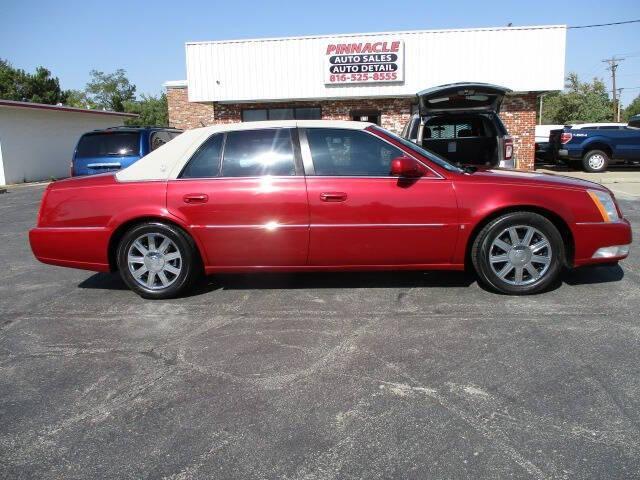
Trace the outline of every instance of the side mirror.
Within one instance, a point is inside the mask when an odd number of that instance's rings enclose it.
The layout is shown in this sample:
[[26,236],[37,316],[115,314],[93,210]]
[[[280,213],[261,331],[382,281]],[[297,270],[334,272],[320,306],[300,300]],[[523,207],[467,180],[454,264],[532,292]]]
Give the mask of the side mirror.
[[424,168],[415,159],[405,156],[400,156],[392,159],[390,173],[393,176],[397,176],[403,178],[418,178],[424,176]]

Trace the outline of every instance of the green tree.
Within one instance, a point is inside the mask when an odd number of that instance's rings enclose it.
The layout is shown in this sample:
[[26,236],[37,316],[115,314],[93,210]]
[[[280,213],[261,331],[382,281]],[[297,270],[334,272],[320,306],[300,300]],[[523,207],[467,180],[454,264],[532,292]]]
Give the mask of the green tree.
[[87,95],[85,91],[81,90],[76,90],[72,89],[67,91],[67,96],[66,105],[72,107],[90,109],[94,109],[97,107],[94,103]]
[[640,95],[638,95],[625,109],[624,107],[623,117],[625,121],[628,121],[630,117],[640,114]]
[[60,103],[65,103],[67,97],[67,93],[60,88],[59,78],[53,76],[49,70],[43,67],[38,67],[35,72],[31,74],[21,69],[16,69],[6,60],[0,59],[0,98],[11,100],[50,104],[54,105]]
[[142,95],[140,100],[126,102],[125,107],[125,112],[138,114],[137,118],[126,119],[125,123],[130,126],[168,126],[168,109],[166,96],[163,92],[159,97],[148,95]]
[[594,78],[592,82],[581,82],[576,73],[570,73],[566,80],[565,91],[546,95],[543,104],[543,124],[563,124],[575,122],[601,122],[612,121],[613,115],[613,105],[608,95],[606,86],[601,79]]
[[87,85],[85,90],[88,98],[97,108],[105,109],[120,112],[125,112],[125,103],[135,101],[135,96],[136,86],[130,83],[126,76],[126,71],[122,69],[118,69],[113,73],[106,74],[100,71],[94,70],[90,72],[92,79]]

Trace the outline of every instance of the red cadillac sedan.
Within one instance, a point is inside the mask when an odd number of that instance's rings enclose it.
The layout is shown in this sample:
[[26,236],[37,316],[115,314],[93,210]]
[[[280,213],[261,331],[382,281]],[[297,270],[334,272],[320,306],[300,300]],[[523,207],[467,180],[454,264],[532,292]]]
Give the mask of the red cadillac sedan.
[[30,230],[30,243],[35,256],[43,263],[105,272],[118,270],[128,286],[144,298],[161,299],[181,294],[203,273],[261,271],[423,269],[460,270],[473,266],[481,282],[491,289],[508,294],[530,294],[544,290],[557,280],[563,267],[615,262],[627,256],[632,238],[630,225],[622,214],[611,192],[599,184],[557,176],[496,169],[459,168],[437,155],[370,123],[333,121],[277,121],[215,126],[188,131],[124,170],[113,173],[53,182],[44,194],[36,228]]

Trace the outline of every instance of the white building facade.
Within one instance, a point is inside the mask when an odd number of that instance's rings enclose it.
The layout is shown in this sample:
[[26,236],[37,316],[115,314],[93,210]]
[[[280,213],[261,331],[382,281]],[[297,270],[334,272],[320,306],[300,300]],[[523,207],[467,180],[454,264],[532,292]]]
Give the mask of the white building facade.
[[76,144],[83,133],[97,129],[123,125],[126,118],[136,116],[130,114],[12,101],[0,100],[0,185],[64,178],[70,175],[70,165]]
[[485,82],[507,87],[515,91],[504,102],[501,118],[515,139],[516,154],[524,168],[531,168],[533,161],[537,98],[540,93],[562,89],[564,85],[565,65],[566,25],[453,30],[435,30],[202,42],[186,43],[186,81],[167,82],[170,124],[179,128],[190,128],[218,123],[287,118],[369,120],[399,133],[409,118],[416,102],[416,93],[423,89],[454,82]]

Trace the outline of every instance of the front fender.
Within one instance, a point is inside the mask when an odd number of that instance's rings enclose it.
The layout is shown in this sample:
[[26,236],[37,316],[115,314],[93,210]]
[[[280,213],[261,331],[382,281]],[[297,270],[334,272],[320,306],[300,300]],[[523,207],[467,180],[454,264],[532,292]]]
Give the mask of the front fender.
[[[492,186],[482,183],[473,183],[469,182],[462,185],[457,185],[456,190],[459,199],[461,224],[460,239],[454,261],[464,263],[467,252],[479,231],[489,220],[507,212],[521,210],[527,210],[539,212],[562,222],[575,238],[576,232],[576,225],[581,222],[597,222],[601,220],[595,207],[588,201],[588,197],[584,190],[540,185],[533,187],[529,185],[496,185]],[[488,188],[493,191],[491,195],[487,195]]]

